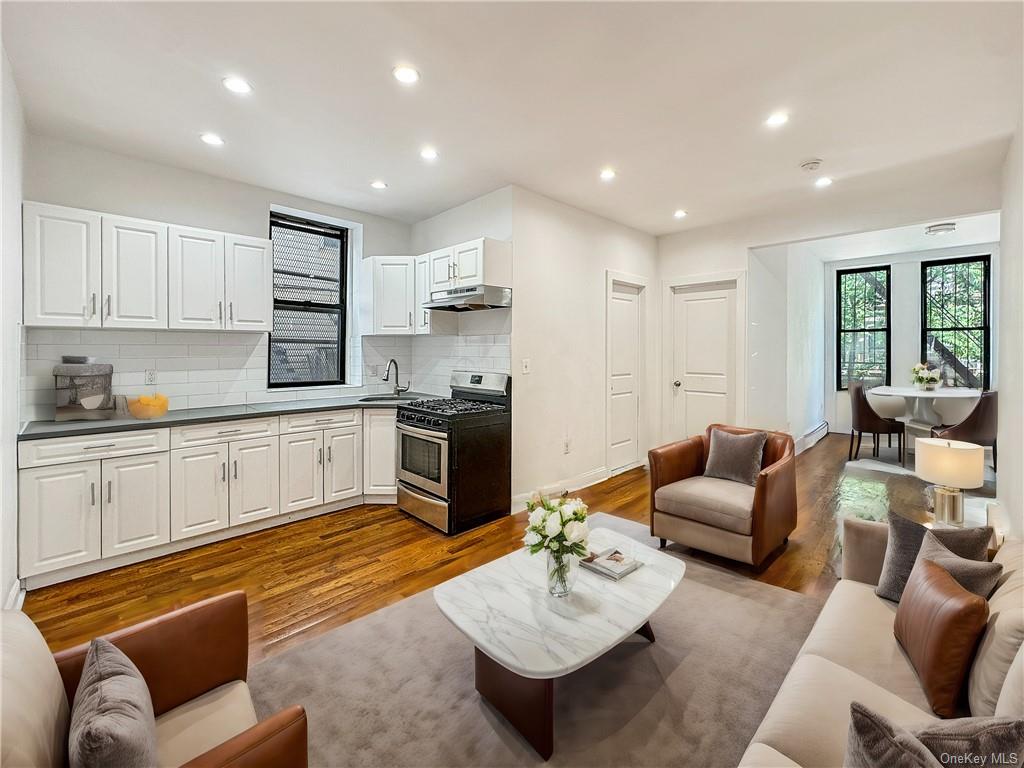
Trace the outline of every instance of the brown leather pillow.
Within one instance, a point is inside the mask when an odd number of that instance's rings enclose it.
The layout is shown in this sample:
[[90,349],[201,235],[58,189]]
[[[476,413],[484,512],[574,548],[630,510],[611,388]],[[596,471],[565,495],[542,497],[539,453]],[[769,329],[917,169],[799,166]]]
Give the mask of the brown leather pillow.
[[914,566],[896,612],[894,634],[911,661],[934,712],[941,717],[953,717],[979,638],[987,623],[989,608],[987,601],[963,588],[948,572],[930,560],[921,559]]

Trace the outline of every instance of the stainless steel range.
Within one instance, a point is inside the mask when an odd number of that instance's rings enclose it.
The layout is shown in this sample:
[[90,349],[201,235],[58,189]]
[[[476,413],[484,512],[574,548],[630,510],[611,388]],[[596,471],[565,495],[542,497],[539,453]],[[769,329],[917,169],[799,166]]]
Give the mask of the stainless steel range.
[[511,505],[511,377],[506,374],[455,371],[451,379],[452,398],[427,399],[399,405],[397,415],[397,450],[398,502],[400,509],[449,534],[461,532],[510,513]]

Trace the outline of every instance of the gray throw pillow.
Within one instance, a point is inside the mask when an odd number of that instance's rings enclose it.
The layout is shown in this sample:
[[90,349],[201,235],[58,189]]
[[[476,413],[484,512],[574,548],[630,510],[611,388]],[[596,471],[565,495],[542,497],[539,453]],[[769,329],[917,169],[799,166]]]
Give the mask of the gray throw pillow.
[[[891,511],[888,516],[889,534],[882,569],[875,592],[878,596],[894,601],[899,601],[915,563],[925,535],[929,530],[923,525]],[[973,528],[944,528],[931,530],[937,539],[951,552],[966,559],[980,561],[987,560],[987,551],[992,532],[990,527]]]
[[104,639],[96,639],[90,644],[71,713],[68,756],[70,768],[134,768],[157,765],[156,727],[151,697],[146,682],[130,659],[114,645]]
[[932,561],[948,572],[965,589],[983,598],[987,599],[996,586],[1003,570],[1002,564],[993,562],[972,560],[961,557],[948,549],[932,531],[927,530],[917,557],[917,561],[926,560]]
[[766,432],[757,432],[746,434],[734,434],[718,429],[712,429],[709,452],[704,474],[705,476],[735,481],[755,487],[760,469],[767,436]]
[[973,717],[940,721],[909,731],[857,702],[852,702],[847,751],[844,768],[937,768],[948,765],[975,765],[971,757],[981,755],[987,758],[985,765],[1020,765],[1024,757],[1024,719]]

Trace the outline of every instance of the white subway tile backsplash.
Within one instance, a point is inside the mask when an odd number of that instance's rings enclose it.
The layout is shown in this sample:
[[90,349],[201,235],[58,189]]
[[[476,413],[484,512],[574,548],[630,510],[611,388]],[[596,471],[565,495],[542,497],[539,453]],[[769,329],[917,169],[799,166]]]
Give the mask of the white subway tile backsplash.
[[188,407],[192,408],[211,407],[233,405],[239,405],[246,402],[246,397],[245,393],[223,393],[204,395],[193,395],[188,398]]

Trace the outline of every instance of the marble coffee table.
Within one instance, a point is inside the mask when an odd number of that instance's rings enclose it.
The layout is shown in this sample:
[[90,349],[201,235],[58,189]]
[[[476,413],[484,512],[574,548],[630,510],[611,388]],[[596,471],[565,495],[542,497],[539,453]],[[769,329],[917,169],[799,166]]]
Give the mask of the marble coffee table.
[[475,682],[477,690],[513,725],[546,761],[553,752],[554,679],[578,670],[635,633],[652,642],[656,639],[648,620],[683,579],[686,563],[613,531],[599,528],[590,532],[590,549],[597,552],[615,546],[644,563],[640,568],[617,583],[581,568],[573,591],[565,598],[553,598],[547,593],[546,558],[541,554],[531,556],[524,548],[442,583],[432,591],[440,611],[475,645]]

